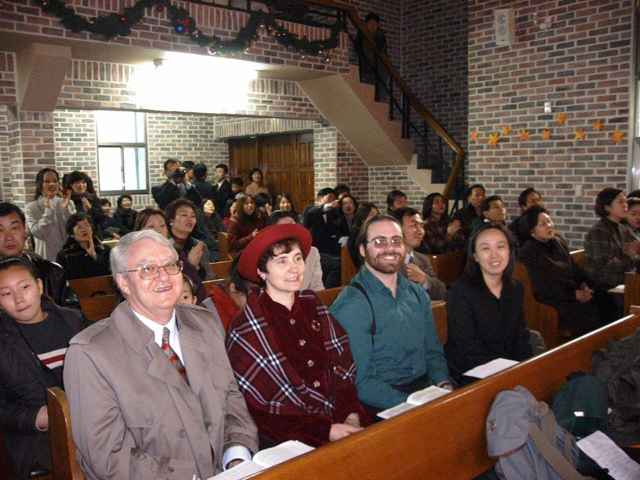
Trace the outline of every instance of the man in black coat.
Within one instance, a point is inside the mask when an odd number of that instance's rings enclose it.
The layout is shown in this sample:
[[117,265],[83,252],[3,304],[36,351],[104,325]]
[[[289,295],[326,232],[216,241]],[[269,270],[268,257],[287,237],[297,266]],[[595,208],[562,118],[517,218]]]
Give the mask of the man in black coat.
[[169,159],[164,162],[164,172],[167,179],[162,185],[152,187],[152,195],[160,209],[164,210],[171,202],[179,198],[186,198],[190,200],[198,207],[202,205],[202,198],[193,184],[189,183],[186,179],[186,171],[180,167],[180,162],[176,159]]
[[53,300],[57,305],[78,307],[78,300],[74,292],[69,288],[65,273],[61,266],[45,259],[34,253],[25,249],[27,234],[24,214],[20,208],[13,204],[3,201],[0,205],[0,258],[11,256],[25,256],[34,266],[37,274],[43,282],[44,293]]
[[211,183],[207,182],[207,166],[203,163],[199,163],[194,166],[193,171],[193,175],[194,179],[193,184],[202,198],[203,202],[209,199],[213,201],[217,208],[216,197],[216,190]]
[[221,217],[225,217],[228,212],[228,204],[230,199],[235,195],[232,191],[231,183],[228,178],[228,166],[224,164],[217,164],[215,170],[215,174],[216,184],[214,185],[216,210]]

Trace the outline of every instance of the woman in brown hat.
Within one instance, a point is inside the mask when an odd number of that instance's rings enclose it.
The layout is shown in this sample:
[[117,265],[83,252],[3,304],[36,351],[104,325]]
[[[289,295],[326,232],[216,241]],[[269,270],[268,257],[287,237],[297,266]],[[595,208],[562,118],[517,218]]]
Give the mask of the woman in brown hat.
[[355,387],[355,367],[345,332],[329,313],[327,309],[311,290],[300,290],[304,272],[304,260],[311,246],[311,236],[305,228],[299,225],[272,225],[259,232],[243,251],[238,264],[238,271],[247,280],[261,285],[263,289],[250,293],[244,310],[231,324],[227,337],[227,350],[237,381],[259,430],[262,448],[288,440],[297,440],[316,446],[345,437],[359,431],[368,419],[357,398]]

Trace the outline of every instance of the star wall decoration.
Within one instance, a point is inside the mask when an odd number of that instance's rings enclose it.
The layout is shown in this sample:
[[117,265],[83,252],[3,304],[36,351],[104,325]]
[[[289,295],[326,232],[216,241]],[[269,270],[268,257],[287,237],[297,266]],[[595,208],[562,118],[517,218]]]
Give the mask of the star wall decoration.
[[575,130],[575,141],[584,141],[586,138],[586,133],[584,129],[583,129],[580,128]]
[[600,120],[596,120],[593,124],[593,129],[596,131],[600,131],[604,129],[604,123]]
[[476,130],[475,130],[471,132],[470,137],[471,142],[476,143],[478,142],[478,138],[479,132]]
[[505,127],[502,127],[502,135],[506,137],[507,136],[511,133],[512,130],[511,127],[507,126],[503,126]]
[[542,134],[542,139],[545,140],[550,140],[551,138],[551,130],[548,128],[544,128]]
[[614,144],[618,144],[621,143],[624,138],[625,134],[625,133],[616,128],[612,134],[611,133],[611,138]]
[[488,145],[493,146],[497,146],[500,140],[500,133],[496,132],[494,132],[489,135]]
[[556,118],[556,123],[561,126],[566,124],[567,118],[567,114],[563,112],[562,112],[558,114]]
[[524,129],[519,132],[519,139],[522,141],[528,141],[530,137],[529,131],[525,129]]

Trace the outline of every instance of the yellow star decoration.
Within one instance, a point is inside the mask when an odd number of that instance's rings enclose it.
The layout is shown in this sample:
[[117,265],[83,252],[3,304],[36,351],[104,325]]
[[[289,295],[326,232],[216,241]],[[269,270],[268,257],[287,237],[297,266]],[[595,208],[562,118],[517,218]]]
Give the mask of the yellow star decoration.
[[616,130],[611,134],[611,138],[615,145],[619,143],[624,139],[625,133],[616,128]]
[[551,130],[548,128],[544,128],[542,134],[542,139],[545,140],[550,140],[551,138]]
[[502,129],[502,135],[506,137],[507,136],[511,133],[512,130],[511,127],[507,126],[504,126]]
[[578,141],[582,141],[586,139],[586,132],[583,130],[585,129],[576,129],[575,134],[575,140]]
[[566,124],[567,118],[567,114],[565,113],[559,113],[556,118],[556,123],[561,126]]
[[596,120],[593,124],[593,129],[597,131],[600,131],[604,129],[604,123],[600,120]]
[[488,145],[493,146],[497,146],[500,140],[500,133],[496,132],[489,134],[489,136]]
[[525,129],[524,129],[519,132],[519,139],[522,141],[528,141],[530,137],[529,131]]
[[478,137],[479,133],[477,130],[475,130],[471,132],[470,137],[471,142],[475,143],[478,141]]

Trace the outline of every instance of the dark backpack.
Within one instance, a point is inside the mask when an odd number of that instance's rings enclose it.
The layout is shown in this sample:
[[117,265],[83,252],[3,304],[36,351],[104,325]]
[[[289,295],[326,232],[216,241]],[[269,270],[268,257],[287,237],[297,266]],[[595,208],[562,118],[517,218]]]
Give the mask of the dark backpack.
[[598,430],[606,432],[607,426],[608,406],[607,391],[605,385],[593,375],[582,372],[574,372],[567,377],[567,381],[554,397],[552,409],[558,424],[578,438],[582,438]]

